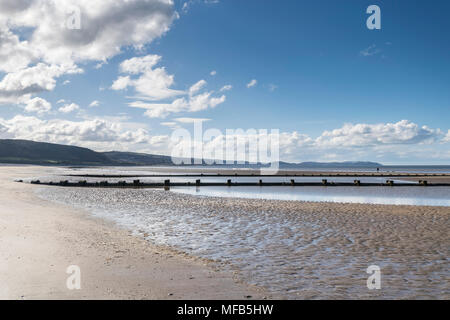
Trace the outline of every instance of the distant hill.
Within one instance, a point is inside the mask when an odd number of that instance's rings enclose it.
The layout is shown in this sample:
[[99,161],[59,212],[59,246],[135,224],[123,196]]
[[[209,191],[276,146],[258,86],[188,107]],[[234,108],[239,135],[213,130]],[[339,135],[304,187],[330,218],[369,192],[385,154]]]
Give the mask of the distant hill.
[[[174,165],[170,156],[157,155],[140,153],[111,151],[112,152],[96,152],[87,148],[49,143],[37,142],[26,140],[0,139],[0,163],[32,164],[51,165],[93,165],[138,166],[169,166]],[[279,169],[324,168],[357,168],[382,167],[381,164],[374,162],[331,162],[327,163],[315,162],[290,163],[286,162],[279,162]],[[259,168],[268,166],[268,164],[249,164],[251,163],[239,164],[233,164],[213,165],[217,167]]]
[[112,164],[112,161],[105,155],[86,148],[64,145],[48,143],[37,142],[26,140],[16,140],[6,139],[4,140],[0,140],[0,162],[5,163],[32,164],[42,164],[67,165],[71,164],[88,165],[103,165]]
[[120,163],[122,165],[139,165],[144,166],[159,165],[163,165],[168,166],[173,165],[172,161],[170,156],[156,155],[140,153],[124,152],[110,151],[112,152],[103,152],[102,154],[106,156],[109,160],[116,163]]

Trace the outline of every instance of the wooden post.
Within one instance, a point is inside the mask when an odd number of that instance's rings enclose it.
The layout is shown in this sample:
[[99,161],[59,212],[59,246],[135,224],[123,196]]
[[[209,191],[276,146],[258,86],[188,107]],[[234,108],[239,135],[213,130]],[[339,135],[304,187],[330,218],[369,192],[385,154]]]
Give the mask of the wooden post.
[[170,180],[165,180],[164,183],[164,190],[168,191],[169,189],[170,191]]
[[322,183],[323,185],[327,185],[328,184],[327,179],[322,179]]
[[229,186],[230,188],[231,184],[231,179],[228,179],[227,182],[227,186]]
[[360,186],[360,180],[354,180],[354,184],[358,186]]
[[262,186],[263,184],[263,182],[260,178],[259,183],[259,185]]
[[291,181],[291,186],[294,186],[295,184],[295,180],[293,179],[289,180]]
[[197,179],[196,182],[196,187],[200,187],[201,180],[199,179]]

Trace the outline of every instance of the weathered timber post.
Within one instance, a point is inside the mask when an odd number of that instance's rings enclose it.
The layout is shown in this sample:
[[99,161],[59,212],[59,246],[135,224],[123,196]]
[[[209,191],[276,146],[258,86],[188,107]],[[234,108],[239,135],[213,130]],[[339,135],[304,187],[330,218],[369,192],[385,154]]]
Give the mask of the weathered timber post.
[[293,179],[290,180],[291,186],[294,186],[295,184],[295,180]]
[[322,179],[322,183],[323,185],[327,185],[328,183],[327,179]]
[[169,189],[170,191],[170,180],[165,180],[164,183],[164,190],[168,191]]
[[199,179],[197,179],[196,182],[196,187],[200,187],[201,180]]
[[227,182],[227,186],[229,186],[230,188],[231,184],[231,179],[228,179]]

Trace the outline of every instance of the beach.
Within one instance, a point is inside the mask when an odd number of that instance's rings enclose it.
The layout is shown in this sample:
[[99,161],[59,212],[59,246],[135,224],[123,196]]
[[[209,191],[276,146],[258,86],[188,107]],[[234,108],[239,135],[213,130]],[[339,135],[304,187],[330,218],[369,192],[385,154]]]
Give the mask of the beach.
[[[386,205],[264,200],[193,196],[157,190],[139,189],[65,188],[12,182],[15,178],[39,176],[53,168],[33,167],[0,167],[1,195],[0,203],[2,272],[2,297],[17,299],[49,298],[114,299],[240,299],[244,298],[329,299],[449,299],[450,207]],[[65,272],[68,265],[79,265],[83,276],[82,290],[67,290],[65,283],[68,276]],[[366,269],[371,265],[379,265],[382,275],[382,290],[368,290]]]
[[[203,259],[188,256],[163,247],[153,246],[141,237],[132,236],[129,231],[118,227],[105,220],[91,217],[86,212],[40,199],[34,193],[32,185],[13,182],[15,178],[37,175],[47,169],[43,167],[22,166],[0,166],[0,299],[249,299],[261,299],[269,296],[263,290],[240,283],[234,279],[232,274],[222,272],[216,269]],[[66,285],[66,280],[70,275],[65,272],[69,265],[78,265],[81,271],[81,290],[69,290]]]

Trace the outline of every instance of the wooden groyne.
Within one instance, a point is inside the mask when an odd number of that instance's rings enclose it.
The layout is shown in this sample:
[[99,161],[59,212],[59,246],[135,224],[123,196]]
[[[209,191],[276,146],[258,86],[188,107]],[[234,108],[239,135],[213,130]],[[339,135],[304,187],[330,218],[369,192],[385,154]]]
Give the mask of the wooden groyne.
[[141,175],[111,175],[89,174],[76,174],[64,175],[67,177],[100,178],[138,178],[136,177],[145,178],[162,178],[179,177],[183,178],[196,177],[367,177],[406,178],[429,177],[445,177],[450,178],[450,174],[444,173],[438,173],[434,174],[430,173],[384,173],[356,172],[354,173],[309,173],[287,174],[276,174],[272,175],[256,174],[222,174],[218,173],[210,174],[197,173],[187,174],[163,174]]
[[168,178],[162,182],[141,182],[139,179],[132,182],[123,181],[113,182],[106,181],[89,182],[85,180],[81,180],[76,182],[65,180],[54,182],[42,182],[39,180],[34,180],[29,183],[33,184],[66,187],[79,187],[102,188],[162,188],[169,191],[171,187],[199,187],[222,186],[230,187],[237,186],[260,186],[258,187],[270,186],[274,187],[279,186],[290,186],[294,187],[299,186],[308,187],[351,187],[355,186],[360,187],[377,187],[381,186],[388,187],[428,187],[443,186],[450,187],[450,183],[430,183],[426,180],[421,180],[415,183],[401,183],[391,180],[387,180],[383,183],[364,183],[359,180],[355,180],[352,182],[333,182],[323,178],[321,182],[303,182],[292,179],[288,182],[272,182],[261,179],[257,182],[234,182],[230,179],[224,182],[202,182],[199,178],[194,182],[171,182]]

